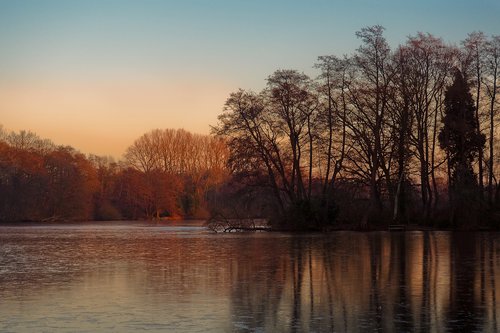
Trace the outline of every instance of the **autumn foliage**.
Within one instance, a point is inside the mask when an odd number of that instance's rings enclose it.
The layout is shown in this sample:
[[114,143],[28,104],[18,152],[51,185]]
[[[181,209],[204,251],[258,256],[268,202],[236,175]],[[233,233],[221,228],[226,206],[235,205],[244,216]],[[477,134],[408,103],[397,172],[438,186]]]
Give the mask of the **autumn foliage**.
[[[40,140],[32,133],[22,132],[18,134],[11,134],[7,141],[0,141],[0,220],[7,221],[57,219],[71,219],[75,218],[86,219],[93,218],[93,196],[98,186],[96,170],[86,157],[69,147],[57,147],[45,141]],[[24,138],[34,139],[32,143],[25,142],[21,145],[17,145],[15,140]]]
[[226,179],[225,167],[226,149],[222,140],[200,135],[195,135],[183,130],[155,130],[139,138],[127,151],[124,161],[116,162],[110,158],[91,155],[87,157],[70,147],[57,146],[47,140],[42,140],[34,133],[26,132],[3,134],[0,141],[0,221],[81,220],[146,219],[157,219],[165,217],[207,217],[209,193]]

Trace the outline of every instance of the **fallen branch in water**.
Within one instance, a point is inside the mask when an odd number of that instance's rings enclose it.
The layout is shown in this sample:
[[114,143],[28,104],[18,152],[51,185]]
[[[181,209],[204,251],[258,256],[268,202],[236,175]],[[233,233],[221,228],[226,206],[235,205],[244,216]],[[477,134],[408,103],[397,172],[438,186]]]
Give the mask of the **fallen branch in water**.
[[207,219],[206,225],[209,229],[215,232],[252,231],[269,231],[270,229],[267,225],[267,221],[263,219],[253,218],[227,218],[221,214],[217,214]]

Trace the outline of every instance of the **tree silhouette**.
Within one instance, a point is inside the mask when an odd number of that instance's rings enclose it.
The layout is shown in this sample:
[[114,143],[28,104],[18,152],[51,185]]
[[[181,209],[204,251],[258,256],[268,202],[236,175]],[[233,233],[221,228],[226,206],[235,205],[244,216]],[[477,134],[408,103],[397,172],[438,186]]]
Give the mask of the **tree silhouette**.
[[457,69],[453,83],[447,90],[445,96],[445,114],[443,120],[444,125],[439,134],[439,140],[441,148],[445,150],[448,158],[448,164],[450,172],[450,181],[449,185],[451,209],[451,219],[454,224],[472,223],[477,216],[474,214],[476,203],[478,198],[477,181],[473,168],[473,163],[480,151],[484,148],[485,140],[485,136],[477,131],[474,102],[467,83],[461,72]]

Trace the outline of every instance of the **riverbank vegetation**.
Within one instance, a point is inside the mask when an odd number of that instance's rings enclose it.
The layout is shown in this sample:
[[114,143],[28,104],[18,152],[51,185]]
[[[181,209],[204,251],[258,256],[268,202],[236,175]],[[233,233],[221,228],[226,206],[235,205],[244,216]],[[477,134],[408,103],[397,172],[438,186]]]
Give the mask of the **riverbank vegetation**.
[[180,217],[206,218],[220,216],[225,222],[265,217],[275,229],[298,230],[326,230],[340,225],[366,229],[392,223],[458,228],[498,228],[500,223],[500,200],[498,134],[500,36],[487,36],[480,32],[472,32],[458,45],[452,45],[431,34],[418,33],[393,49],[389,46],[381,26],[365,27],[355,34],[362,45],[349,56],[320,56],[314,66],[316,73],[314,78],[295,70],[281,69],[271,74],[264,89],[259,92],[240,89],[230,95],[210,135],[196,135],[183,130],[157,129],[143,135],[128,148],[121,161],[92,155],[86,156],[70,147],[58,146],[30,132],[11,133],[0,131],[0,221],[95,219],[99,220]]

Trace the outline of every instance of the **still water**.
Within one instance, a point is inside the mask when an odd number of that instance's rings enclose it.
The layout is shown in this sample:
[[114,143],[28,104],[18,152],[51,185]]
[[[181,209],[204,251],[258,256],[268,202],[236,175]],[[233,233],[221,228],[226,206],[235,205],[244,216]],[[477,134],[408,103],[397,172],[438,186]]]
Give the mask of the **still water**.
[[327,235],[294,235],[275,233],[248,233],[214,234],[195,222],[180,222],[160,224],[122,223],[88,223],[64,225],[22,225],[0,226],[0,332],[334,332],[447,332],[495,332],[499,330],[500,312],[500,233],[409,232],[405,233],[374,232],[370,233],[340,232]]

